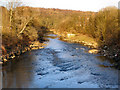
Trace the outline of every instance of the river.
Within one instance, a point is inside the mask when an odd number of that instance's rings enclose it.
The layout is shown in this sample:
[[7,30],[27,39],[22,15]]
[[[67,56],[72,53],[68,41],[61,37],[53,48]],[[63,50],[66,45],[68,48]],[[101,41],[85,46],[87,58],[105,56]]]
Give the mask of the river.
[[75,43],[70,43],[59,40],[59,38],[54,34],[49,34],[47,38],[48,38],[49,41],[44,42],[47,44],[44,49],[35,50],[27,52],[11,61],[6,65],[2,67],[2,73],[1,71],[2,79],[2,87],[5,88],[118,88],[118,81],[119,77],[118,76],[119,70],[115,69],[113,66],[114,62],[102,56],[95,54],[91,54],[87,53],[88,48],[79,44]]

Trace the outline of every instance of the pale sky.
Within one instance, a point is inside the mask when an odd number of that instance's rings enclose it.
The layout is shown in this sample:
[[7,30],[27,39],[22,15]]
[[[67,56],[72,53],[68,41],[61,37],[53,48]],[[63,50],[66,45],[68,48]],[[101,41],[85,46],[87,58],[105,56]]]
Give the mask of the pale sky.
[[[24,2],[25,5],[35,7],[49,8],[53,8],[66,9],[76,10],[85,11],[99,11],[99,10],[108,6],[114,6],[118,7],[118,3],[120,0],[22,0],[20,1]],[[0,0],[0,2],[1,4],[1,1],[3,2],[7,1],[11,1],[11,0]]]

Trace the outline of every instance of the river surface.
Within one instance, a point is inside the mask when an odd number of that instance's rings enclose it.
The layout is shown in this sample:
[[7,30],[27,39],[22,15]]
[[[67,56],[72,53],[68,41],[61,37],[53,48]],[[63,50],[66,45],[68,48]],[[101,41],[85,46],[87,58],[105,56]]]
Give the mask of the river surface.
[[113,67],[114,62],[104,57],[99,55],[95,55],[87,53],[88,48],[79,44],[74,43],[70,43],[59,40],[59,38],[54,34],[49,34],[47,38],[50,40],[44,43],[46,43],[47,44],[44,49],[29,51],[19,57],[17,57],[6,65],[2,67],[2,72],[0,75],[2,75],[2,87],[5,88],[118,88],[118,79],[119,79],[118,75],[119,71]]

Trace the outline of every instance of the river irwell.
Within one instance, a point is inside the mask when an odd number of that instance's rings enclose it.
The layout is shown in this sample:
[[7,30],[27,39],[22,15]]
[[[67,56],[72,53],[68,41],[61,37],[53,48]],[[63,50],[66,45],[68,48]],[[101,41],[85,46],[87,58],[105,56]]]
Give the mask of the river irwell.
[[2,67],[2,72],[0,73],[2,76],[2,88],[118,88],[118,81],[119,77],[118,76],[119,70],[115,69],[113,66],[113,61],[108,59],[103,56],[102,56],[95,54],[90,54],[87,52],[89,48],[86,47],[80,44],[74,43],[70,43],[59,40],[59,38],[54,34],[49,34],[46,38],[49,40],[45,42],[48,45],[44,46],[45,48],[37,50],[29,51],[25,53],[11,61],[6,65]]

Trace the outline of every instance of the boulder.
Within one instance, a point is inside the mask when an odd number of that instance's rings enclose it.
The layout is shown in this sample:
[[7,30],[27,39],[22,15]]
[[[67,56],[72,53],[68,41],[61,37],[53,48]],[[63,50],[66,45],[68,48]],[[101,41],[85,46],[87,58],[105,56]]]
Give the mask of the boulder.
[[101,51],[96,49],[92,49],[88,51],[88,53],[95,54],[99,53]]

